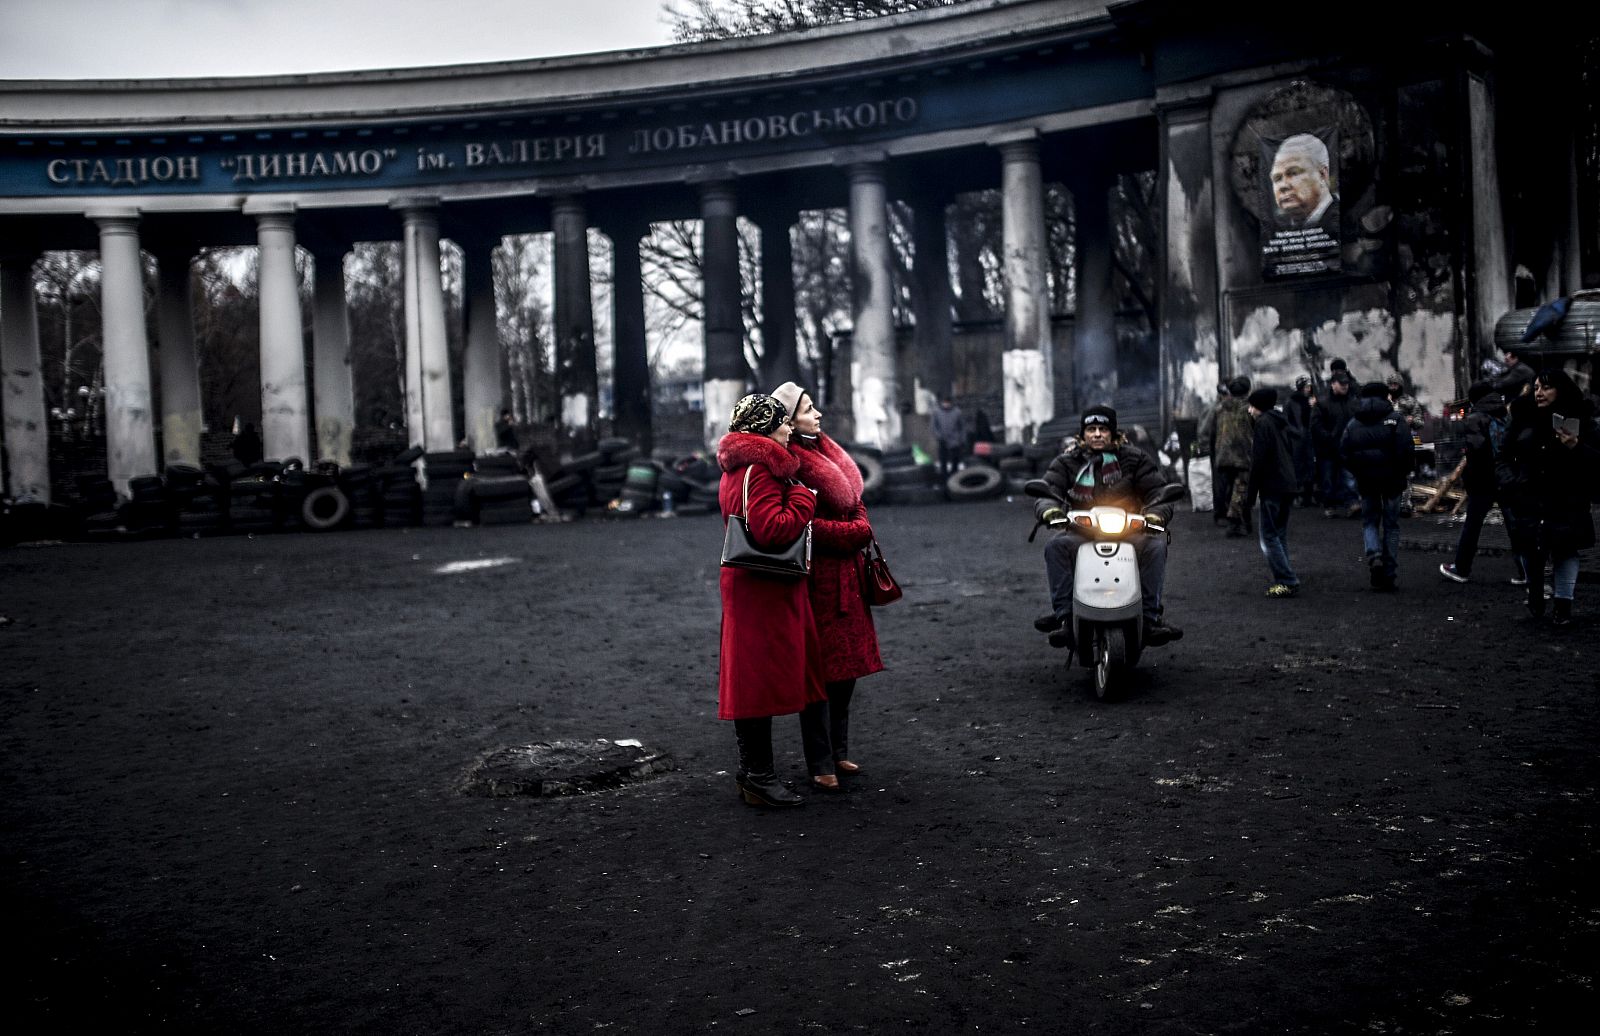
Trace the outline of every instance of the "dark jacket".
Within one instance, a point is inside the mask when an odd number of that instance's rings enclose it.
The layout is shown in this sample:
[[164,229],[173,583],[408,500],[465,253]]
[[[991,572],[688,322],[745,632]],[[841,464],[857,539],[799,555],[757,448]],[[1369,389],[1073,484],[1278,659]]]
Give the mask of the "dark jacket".
[[1293,457],[1302,433],[1292,426],[1280,409],[1265,411],[1255,419],[1251,462],[1247,492],[1247,505],[1253,505],[1258,496],[1281,497],[1294,495],[1300,489]]
[[1536,549],[1560,555],[1589,548],[1597,542],[1589,503],[1600,480],[1600,430],[1587,406],[1581,415],[1578,445],[1565,448],[1556,438],[1551,423],[1551,408],[1540,409],[1530,394],[1514,400],[1510,406],[1510,421],[1496,467],[1502,502],[1510,511],[1512,543],[1520,550]]
[[1036,500],[1036,515],[1041,516],[1053,507],[1082,508],[1098,504],[1120,506],[1127,510],[1157,516],[1163,525],[1169,523],[1175,511],[1175,504],[1146,508],[1143,502],[1168,484],[1154,461],[1143,451],[1119,435],[1105,453],[1090,450],[1080,443],[1054,458],[1043,478],[1066,503],[1061,506],[1050,500]]
[[1503,447],[1509,413],[1503,399],[1496,393],[1492,392],[1478,400],[1462,422],[1461,433],[1465,446],[1464,455],[1465,465],[1462,477],[1464,489],[1471,495],[1494,495],[1497,489],[1496,456]]
[[1393,408],[1387,398],[1365,397],[1356,400],[1353,417],[1347,426],[1340,443],[1340,453],[1345,467],[1355,477],[1360,493],[1394,496],[1403,492],[1413,465],[1414,446],[1410,430],[1403,416]]
[[1330,390],[1327,395],[1319,399],[1315,428],[1315,447],[1319,457],[1340,457],[1339,445],[1353,414],[1353,408],[1356,398],[1352,393],[1341,397]]
[[1526,387],[1536,379],[1536,373],[1530,364],[1520,361],[1516,364],[1510,367],[1492,382],[1493,390],[1497,393],[1508,403],[1522,396]]
[[1217,406],[1214,419],[1215,433],[1213,464],[1215,468],[1245,468],[1249,462],[1253,432],[1246,399],[1231,397],[1220,402]]

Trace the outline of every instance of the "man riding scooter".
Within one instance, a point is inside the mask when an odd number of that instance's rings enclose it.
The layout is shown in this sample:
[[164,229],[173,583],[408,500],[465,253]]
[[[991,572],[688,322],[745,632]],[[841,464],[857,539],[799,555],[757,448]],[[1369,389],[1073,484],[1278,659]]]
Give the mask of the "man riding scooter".
[[[1062,502],[1044,499],[1036,502],[1036,514],[1041,524],[1059,523],[1066,515],[1066,508],[1085,509],[1098,505],[1115,505],[1134,513],[1148,512],[1150,523],[1164,527],[1171,519],[1176,506],[1169,503],[1147,508],[1143,505],[1167,485],[1155,461],[1118,434],[1116,410],[1099,404],[1084,411],[1079,441],[1054,459],[1043,478]],[[1053,612],[1034,621],[1036,628],[1048,634],[1052,647],[1075,648],[1072,621],[1075,566],[1079,547],[1089,539],[1070,525],[1062,525],[1043,547]],[[1163,623],[1161,598],[1167,554],[1167,538],[1164,532],[1140,535],[1134,543],[1142,592],[1142,639],[1145,646],[1160,646],[1182,637],[1182,630]]]

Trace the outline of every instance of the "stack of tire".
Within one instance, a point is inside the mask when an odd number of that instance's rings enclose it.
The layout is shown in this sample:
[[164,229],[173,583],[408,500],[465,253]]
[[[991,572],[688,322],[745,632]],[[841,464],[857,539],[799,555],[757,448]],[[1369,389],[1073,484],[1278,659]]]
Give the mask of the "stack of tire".
[[720,513],[719,495],[722,474],[715,462],[699,456],[691,456],[676,461],[658,484],[662,493],[669,490],[673,493],[674,513],[684,515]]
[[366,464],[359,464],[340,469],[336,483],[349,502],[349,516],[347,523],[350,528],[365,529],[380,527],[383,522],[383,505],[380,481],[375,473],[378,469]]
[[640,455],[640,451],[628,440],[618,437],[608,437],[597,443],[597,450],[601,457],[600,463],[591,469],[590,494],[590,503],[596,506],[605,507],[620,499],[630,466]]
[[424,456],[421,448],[413,446],[396,456],[389,464],[372,470],[372,490],[379,504],[382,525],[386,527],[401,527],[415,525],[421,521],[422,498],[414,464]]
[[227,496],[222,484],[204,469],[187,465],[175,464],[168,466],[165,472],[165,485],[172,504],[176,531],[182,536],[215,535],[226,530],[228,522]]
[[274,531],[281,526],[280,488],[277,478],[281,474],[283,465],[275,461],[262,461],[249,466],[245,473],[233,479],[228,486],[229,526],[235,532],[253,533]]
[[636,515],[656,510],[660,507],[659,488],[662,472],[653,461],[639,459],[628,465],[624,481],[615,511],[620,514]]
[[[892,505],[922,505],[943,502],[944,494],[939,482],[937,468],[934,464],[919,461],[914,450],[907,448],[881,452],[878,457],[882,470],[883,487],[880,501]],[[865,483],[866,475],[864,468],[863,477]],[[864,452],[864,447],[855,447]]]
[[113,484],[107,477],[97,474],[77,475],[76,482],[77,494],[80,500],[79,511],[82,528],[85,534],[94,537],[115,535],[121,524],[118,512],[118,497]]
[[119,509],[120,526],[128,535],[144,537],[164,536],[171,533],[174,519],[171,502],[161,477],[152,475],[132,478],[129,483],[129,498]]
[[469,478],[464,478],[457,490],[457,514],[481,525],[514,524],[530,522],[532,515],[532,488],[516,457],[509,454],[479,456],[473,460],[474,469]]
[[846,443],[842,446],[857,465],[863,480],[862,498],[864,503],[870,506],[883,503],[886,480],[882,450],[870,445],[854,443]]
[[429,452],[423,455],[423,473],[425,477],[421,500],[421,523],[426,526],[449,526],[458,520],[470,520],[468,515],[457,513],[457,494],[462,482],[473,470],[473,456],[470,450]]

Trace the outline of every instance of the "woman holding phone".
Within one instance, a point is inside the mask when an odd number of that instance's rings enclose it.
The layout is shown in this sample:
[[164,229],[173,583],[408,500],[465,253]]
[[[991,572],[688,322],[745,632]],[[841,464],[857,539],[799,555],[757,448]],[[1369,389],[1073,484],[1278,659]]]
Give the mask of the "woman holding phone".
[[1554,594],[1551,616],[1555,627],[1571,625],[1578,566],[1578,553],[1597,542],[1589,504],[1600,481],[1600,434],[1589,404],[1566,371],[1548,368],[1536,377],[1531,393],[1512,401],[1510,422],[1496,468],[1504,503],[1509,506],[1507,524],[1514,551],[1523,559],[1528,577],[1527,609],[1536,619],[1544,616],[1545,604],[1543,572],[1546,559],[1551,563]]

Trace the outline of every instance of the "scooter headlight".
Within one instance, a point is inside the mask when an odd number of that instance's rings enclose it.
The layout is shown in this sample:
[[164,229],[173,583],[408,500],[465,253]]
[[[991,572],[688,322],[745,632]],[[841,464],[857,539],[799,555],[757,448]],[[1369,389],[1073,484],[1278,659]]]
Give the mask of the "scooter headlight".
[[1105,511],[1096,516],[1100,531],[1108,535],[1120,535],[1125,531],[1127,523],[1126,515],[1119,511]]

